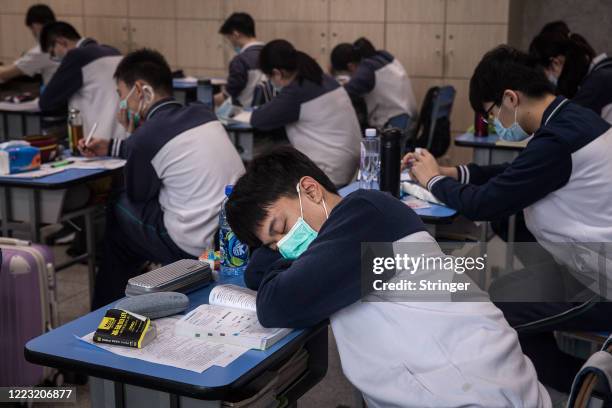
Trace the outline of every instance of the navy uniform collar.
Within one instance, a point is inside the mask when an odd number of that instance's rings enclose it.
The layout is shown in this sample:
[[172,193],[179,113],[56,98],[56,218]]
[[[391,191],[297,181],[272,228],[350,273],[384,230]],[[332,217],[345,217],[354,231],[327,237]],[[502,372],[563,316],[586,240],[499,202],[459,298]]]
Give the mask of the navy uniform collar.
[[570,100],[562,96],[557,96],[549,105],[545,110],[542,117],[541,123],[541,127],[545,126],[559,111],[562,107],[564,105]]
[[147,113],[146,118],[147,120],[154,116],[158,112],[165,109],[169,106],[181,106],[183,105],[172,97],[167,97],[161,99],[152,105]]
[[97,43],[94,39],[85,37],[83,37],[77,42],[76,46],[77,48],[86,47],[90,45],[97,44]]

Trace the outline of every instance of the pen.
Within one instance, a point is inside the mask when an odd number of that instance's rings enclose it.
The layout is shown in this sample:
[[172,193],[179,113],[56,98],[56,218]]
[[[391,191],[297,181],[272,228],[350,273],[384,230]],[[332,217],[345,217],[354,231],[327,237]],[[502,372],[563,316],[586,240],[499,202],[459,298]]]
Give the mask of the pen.
[[98,123],[96,122],[95,122],[88,135],[85,141],[85,146],[87,147],[91,141],[93,135],[97,127]]
[[53,168],[56,168],[61,167],[74,163],[74,161],[72,160],[64,160],[51,164],[52,169]]

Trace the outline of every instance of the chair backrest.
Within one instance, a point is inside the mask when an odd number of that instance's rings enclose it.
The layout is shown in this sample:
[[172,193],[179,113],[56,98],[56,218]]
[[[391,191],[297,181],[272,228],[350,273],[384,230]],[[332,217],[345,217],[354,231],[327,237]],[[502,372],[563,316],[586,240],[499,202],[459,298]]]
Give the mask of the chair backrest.
[[612,335],[610,335],[604,344],[601,350],[595,353],[588,359],[574,379],[567,407],[570,408],[584,408],[607,407],[612,406]]
[[428,90],[421,107],[420,114],[412,136],[407,142],[414,147],[423,147],[428,149],[435,157],[439,157],[446,153],[450,144],[450,117],[456,92],[453,86],[443,86],[441,87],[433,87]]

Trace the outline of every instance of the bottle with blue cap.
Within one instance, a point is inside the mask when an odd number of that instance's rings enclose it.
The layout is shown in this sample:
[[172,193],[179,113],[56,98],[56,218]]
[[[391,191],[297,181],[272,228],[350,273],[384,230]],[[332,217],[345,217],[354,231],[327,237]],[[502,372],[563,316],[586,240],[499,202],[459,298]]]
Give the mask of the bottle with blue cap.
[[249,255],[249,250],[247,245],[240,242],[232,230],[227,220],[225,209],[225,205],[229,196],[231,195],[233,189],[233,185],[226,185],[225,190],[226,199],[223,202],[219,217],[220,259],[221,262],[220,271],[221,276],[229,277],[242,275],[247,266]]
[[365,132],[365,138],[362,139],[361,146],[360,179],[360,188],[365,189],[377,188],[380,168],[380,139],[377,133],[377,130],[373,128],[368,128]]

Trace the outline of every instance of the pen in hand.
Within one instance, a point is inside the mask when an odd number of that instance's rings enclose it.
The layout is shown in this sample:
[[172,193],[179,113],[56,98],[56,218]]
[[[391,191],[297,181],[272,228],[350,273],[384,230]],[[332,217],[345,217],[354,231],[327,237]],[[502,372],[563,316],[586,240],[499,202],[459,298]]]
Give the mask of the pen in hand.
[[94,133],[99,123],[95,122],[90,131],[85,141],[85,145],[86,149],[88,147],[90,143]]

